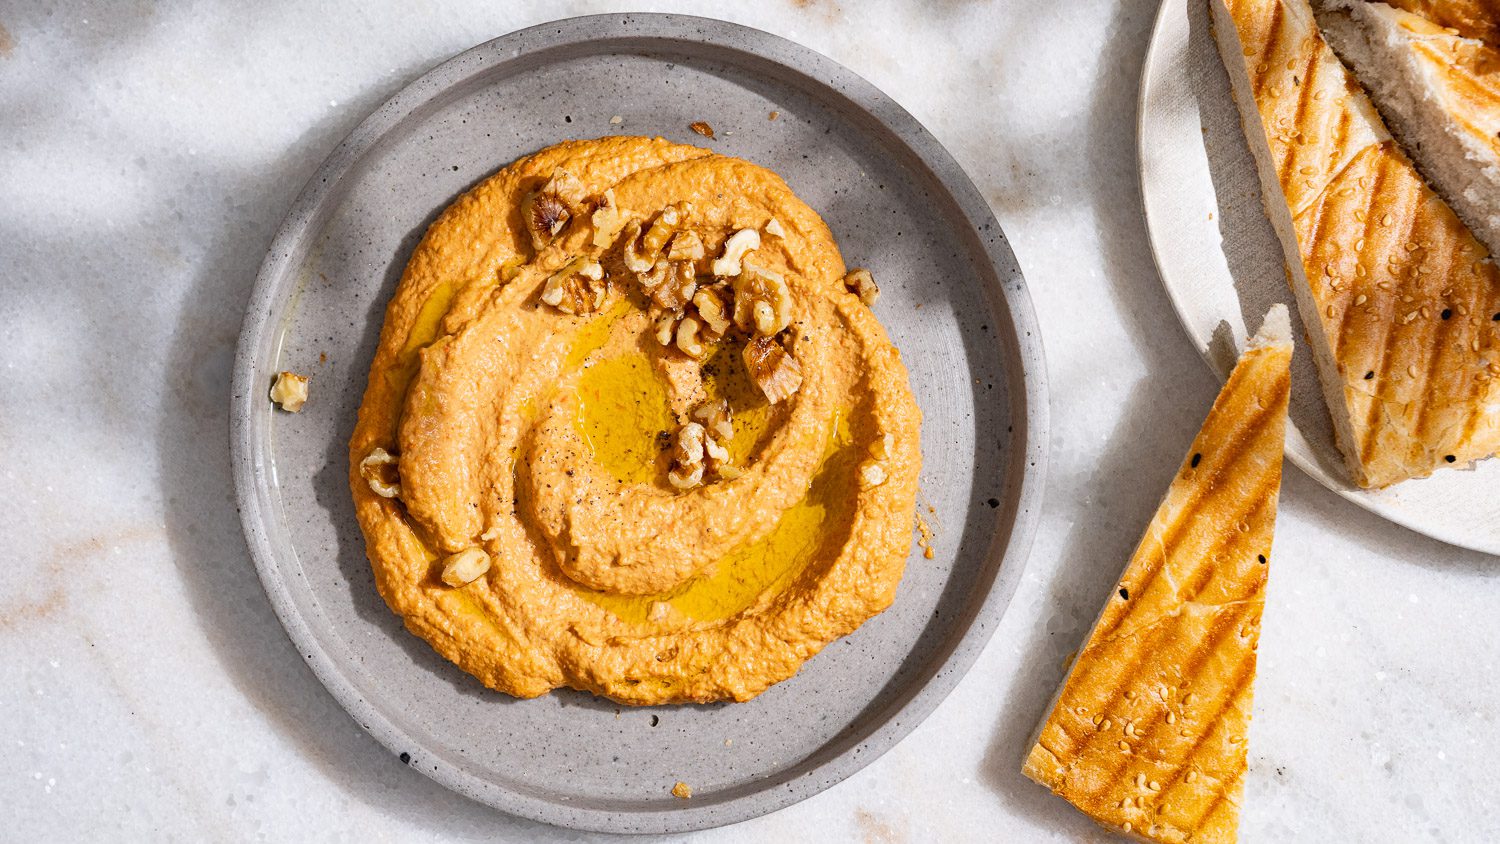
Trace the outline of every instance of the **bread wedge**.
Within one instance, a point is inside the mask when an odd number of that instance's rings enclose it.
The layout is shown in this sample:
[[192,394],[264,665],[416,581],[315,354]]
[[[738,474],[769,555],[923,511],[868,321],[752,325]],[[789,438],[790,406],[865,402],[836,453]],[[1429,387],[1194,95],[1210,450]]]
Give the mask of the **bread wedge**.
[[1319,4],[1318,21],[1327,40],[1365,88],[1387,124],[1428,181],[1493,254],[1500,246],[1500,93],[1500,51],[1482,41],[1464,37],[1415,14],[1367,0],[1326,0]]
[[1390,5],[1399,9],[1419,15],[1442,27],[1451,29],[1461,36],[1487,42],[1493,46],[1500,46],[1500,0],[1386,0]]
[[1099,823],[1147,841],[1233,842],[1237,833],[1260,621],[1278,501],[1293,348],[1285,305],[1276,305],[1230,375],[1122,576],[1114,588],[1037,733],[1023,766],[1024,774],[1063,797]]
[[1314,355],[1339,446],[1355,483],[1379,488],[1449,466],[1461,466],[1500,452],[1500,274],[1483,246],[1425,183],[1388,133],[1370,101],[1321,36],[1307,0],[1210,0],[1214,31],[1261,177],[1265,209],[1284,247],[1289,279]]

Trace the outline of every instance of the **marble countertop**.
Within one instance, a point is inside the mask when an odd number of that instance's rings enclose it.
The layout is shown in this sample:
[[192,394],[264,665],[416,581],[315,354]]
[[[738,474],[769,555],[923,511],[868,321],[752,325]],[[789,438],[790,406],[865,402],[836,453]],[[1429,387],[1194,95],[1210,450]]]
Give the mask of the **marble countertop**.
[[[0,569],[0,803],[18,840],[581,840],[588,838],[510,818],[448,792],[391,757],[339,709],[291,647],[261,589],[241,538],[226,452],[228,375],[244,306],[265,247],[304,180],[348,129],[416,74],[474,43],[550,18],[623,8],[623,2],[503,3],[142,3],[0,4],[0,441],[15,497],[0,513],[8,561]],[[1041,528],[1021,587],[988,649],[951,697],[898,747],[838,787],[774,815],[690,838],[707,841],[797,840],[818,829],[828,841],[1106,840],[1103,832],[1017,773],[1025,739],[1152,510],[1218,387],[1174,318],[1148,253],[1136,178],[1135,95],[1155,3],[801,0],[752,4],[642,3],[630,5],[724,16],[803,42],[861,73],[913,112],[958,157],[992,204],[1026,273],[1043,328],[1052,394],[1052,461]],[[1500,559],[1443,546],[1356,509],[1288,467],[1261,648],[1242,833],[1245,840],[1492,840],[1500,836],[1500,805],[1490,775],[1500,740]]]

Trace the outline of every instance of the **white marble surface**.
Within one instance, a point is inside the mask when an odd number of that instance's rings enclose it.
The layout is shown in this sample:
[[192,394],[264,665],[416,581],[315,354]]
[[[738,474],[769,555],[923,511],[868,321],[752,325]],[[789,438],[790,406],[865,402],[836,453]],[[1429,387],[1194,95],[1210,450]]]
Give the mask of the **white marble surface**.
[[[0,439],[10,495],[0,514],[6,558],[0,569],[0,799],[13,840],[578,840],[586,838],[517,821],[449,793],[393,759],[341,712],[293,650],[272,615],[242,544],[225,455],[228,372],[243,307],[264,248],[300,185],[346,130],[414,75],[471,44],[547,18],[622,8],[617,2],[250,4],[40,3],[0,2]],[[771,2],[749,4],[667,2],[659,7],[725,16],[804,42],[860,72],[912,110],[965,165],[994,207],[1028,276],[1044,332],[1052,390],[1053,454],[1045,516],[1026,577],[991,645],[954,694],[898,748],[837,788],[772,816],[692,838],[708,841],[825,840],[1102,840],[1107,836],[1017,774],[1022,742],[1157,500],[1217,387],[1173,318],[1147,251],[1135,175],[1135,88],[1154,2]],[[1243,831],[1245,840],[1493,840],[1500,837],[1500,806],[1491,775],[1500,738],[1500,559],[1457,550],[1378,521],[1288,469],[1262,646]]]

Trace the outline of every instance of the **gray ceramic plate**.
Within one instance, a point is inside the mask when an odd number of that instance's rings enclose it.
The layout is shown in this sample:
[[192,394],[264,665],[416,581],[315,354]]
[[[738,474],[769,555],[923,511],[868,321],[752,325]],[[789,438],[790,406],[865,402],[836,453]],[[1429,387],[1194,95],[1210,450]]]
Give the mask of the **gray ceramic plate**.
[[[1243,341],[1247,326],[1257,326],[1271,303],[1280,301],[1296,308],[1287,285],[1281,247],[1263,211],[1259,182],[1225,72],[1210,32],[1207,0],[1163,0],[1141,80],[1139,128],[1142,191],[1153,251],[1160,273],[1185,328],[1214,370],[1226,378],[1235,360],[1229,341]],[[1332,425],[1302,331],[1298,331],[1287,455],[1297,466],[1338,495],[1393,522],[1452,544],[1500,555],[1500,460],[1483,461],[1474,470],[1441,470],[1429,478],[1401,483],[1382,490],[1363,490],[1351,484],[1334,440]]]
[[[983,648],[1019,581],[1040,503],[1046,439],[1044,369],[1034,316],[1017,263],[985,202],[954,161],[911,116],[859,77],[814,52],[761,32],[706,19],[658,15],[608,15],[567,20],[514,33],[470,50],[430,71],[375,112],[336,149],[296,202],[261,268],[239,347],[231,413],[237,490],[250,549],[280,618],[317,675],[359,723],[408,764],[461,793],[512,813],[570,827],[617,831],[678,831],[725,824],[775,810],[839,782],[892,746],[940,702]],[[850,264],[870,267],[885,291],[876,310],[902,351],[924,414],[922,505],[936,531],[934,560],[913,553],[894,607],[810,661],[799,675],[746,704],[630,709],[572,691],[521,702],[485,689],[406,632],[377,596],[346,487],[345,447],[387,300],[414,245],[436,213],[469,186],[515,158],[563,138],[638,133],[698,143],[771,167],[828,220]],[[274,371],[285,368],[311,374],[311,398],[301,415],[274,411],[266,396]],[[719,138],[710,142],[688,130],[696,120],[711,122]],[[668,795],[678,779],[695,789],[689,802]]]

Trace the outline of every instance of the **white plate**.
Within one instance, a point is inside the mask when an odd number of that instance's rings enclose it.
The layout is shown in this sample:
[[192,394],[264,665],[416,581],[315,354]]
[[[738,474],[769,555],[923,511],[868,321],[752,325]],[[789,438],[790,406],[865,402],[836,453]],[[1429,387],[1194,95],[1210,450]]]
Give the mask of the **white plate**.
[[[1258,178],[1230,92],[1229,81],[1211,36],[1207,0],[1163,0],[1145,63],[1140,92],[1138,137],[1143,200],[1152,249],[1162,280],[1189,335],[1220,378],[1226,378],[1249,327],[1255,328],[1271,303],[1284,302],[1295,309],[1278,240],[1263,210]],[[1298,467],[1344,498],[1395,523],[1451,544],[1500,555],[1500,459],[1485,460],[1474,470],[1440,470],[1431,477],[1372,491],[1352,486],[1338,450],[1306,340],[1298,330],[1287,454]]]

